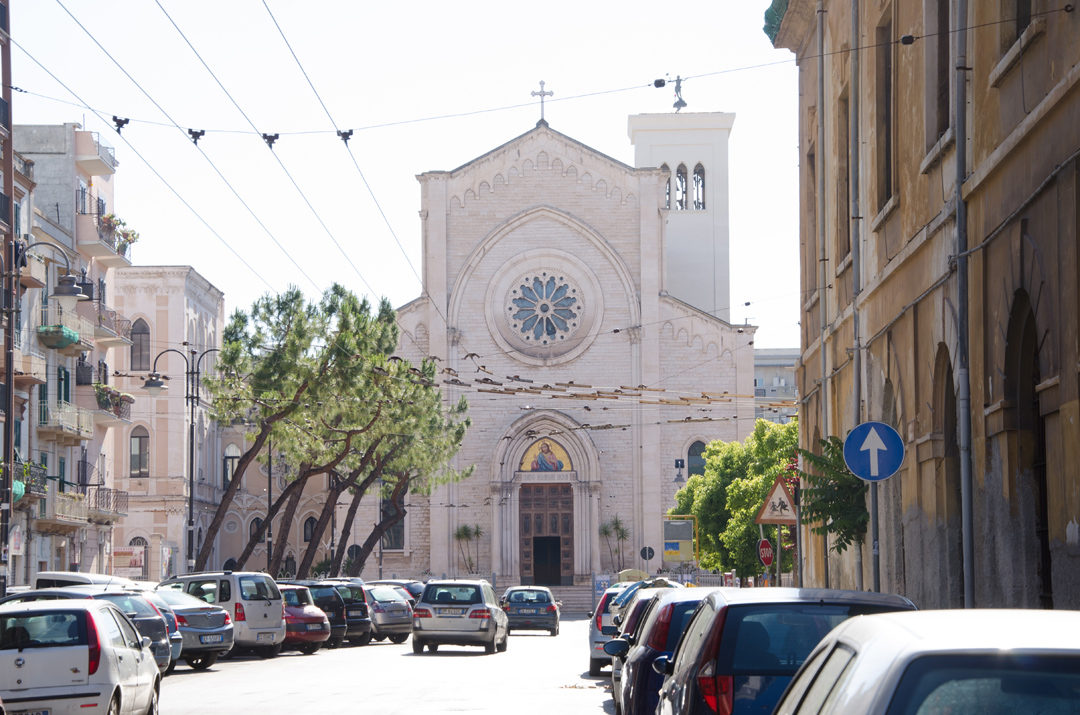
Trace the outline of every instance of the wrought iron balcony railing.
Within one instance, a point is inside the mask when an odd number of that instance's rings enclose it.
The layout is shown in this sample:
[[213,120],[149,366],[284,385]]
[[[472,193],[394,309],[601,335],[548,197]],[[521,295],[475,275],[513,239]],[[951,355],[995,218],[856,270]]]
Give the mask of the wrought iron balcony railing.
[[129,498],[128,492],[104,487],[93,486],[89,487],[86,498],[89,512],[95,512],[120,516],[128,514]]

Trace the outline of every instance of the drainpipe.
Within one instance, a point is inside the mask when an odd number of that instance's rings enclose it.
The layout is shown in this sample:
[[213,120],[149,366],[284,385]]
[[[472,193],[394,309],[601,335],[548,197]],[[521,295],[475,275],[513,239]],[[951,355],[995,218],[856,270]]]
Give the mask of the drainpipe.
[[964,608],[975,608],[974,590],[973,495],[971,445],[972,440],[969,362],[969,285],[967,247],[967,207],[962,195],[962,188],[966,175],[966,86],[968,69],[966,65],[968,10],[967,0],[957,0],[957,35],[955,115],[956,119],[956,211],[958,270],[957,276],[958,300],[958,399],[961,487]]
[[[827,323],[826,286],[825,212],[826,208],[825,193],[825,114],[824,7],[824,0],[817,0],[816,6],[817,20],[817,117],[818,124],[817,141],[817,218],[818,260],[819,264],[818,294],[820,317],[819,359],[821,370],[820,402],[821,408],[821,431],[827,440],[829,435],[828,424],[828,405],[827,372],[825,344]],[[824,563],[825,587],[829,586],[828,565],[828,538],[827,533],[825,539],[826,548]]]

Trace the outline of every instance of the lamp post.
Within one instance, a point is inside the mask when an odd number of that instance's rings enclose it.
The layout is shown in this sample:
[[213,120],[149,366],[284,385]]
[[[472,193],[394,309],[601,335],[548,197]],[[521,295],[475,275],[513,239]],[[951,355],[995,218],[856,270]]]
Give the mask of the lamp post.
[[[17,289],[21,275],[22,262],[29,248],[47,246],[57,250],[57,245],[47,242],[36,242],[23,247],[11,239],[6,259],[0,255],[0,272],[4,277],[3,293],[4,297],[2,312],[5,318],[4,339],[5,360],[3,412],[5,416],[3,446],[3,469],[0,475],[0,598],[7,594],[8,545],[13,492],[15,403],[13,386],[14,372],[14,318],[19,309]],[[60,256],[64,259],[66,275],[58,277],[58,284],[51,293],[63,311],[73,311],[78,301],[89,299],[80,290],[72,273],[68,256],[61,249]]]
[[168,349],[161,352],[156,356],[150,373],[145,381],[142,389],[147,390],[151,397],[155,397],[168,388],[164,383],[156,368],[158,359],[163,355],[170,352],[179,354],[185,360],[185,399],[190,407],[189,438],[189,488],[187,532],[186,547],[188,572],[193,571],[195,563],[194,540],[194,488],[195,480],[194,443],[196,407],[200,401],[200,368],[202,358],[212,352],[219,352],[218,348],[209,348],[196,356],[196,350],[190,349],[190,358],[182,351],[175,349]]

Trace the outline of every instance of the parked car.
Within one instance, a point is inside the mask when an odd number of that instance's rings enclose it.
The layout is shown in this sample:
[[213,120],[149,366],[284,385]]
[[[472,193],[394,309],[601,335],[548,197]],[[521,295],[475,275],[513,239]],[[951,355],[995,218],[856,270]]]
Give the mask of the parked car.
[[590,657],[589,664],[589,675],[594,676],[600,676],[603,668],[611,663],[611,657],[604,652],[604,644],[615,634],[616,630],[613,621],[613,615],[610,611],[614,597],[623,591],[626,586],[616,586],[606,590],[598,602],[595,610],[588,614],[590,619],[589,634]]
[[371,619],[371,638],[380,641],[386,638],[392,643],[399,644],[407,640],[412,631],[413,610],[406,597],[401,595],[397,589],[391,586],[367,585],[363,588],[366,593]]
[[413,652],[420,655],[426,645],[430,652],[436,652],[440,645],[458,645],[483,646],[488,654],[505,651],[508,645],[509,631],[507,615],[500,607],[491,585],[485,580],[440,580],[428,582],[414,612],[412,642]]
[[381,579],[374,581],[369,581],[368,585],[389,585],[403,588],[410,594],[412,601],[411,606],[415,607],[416,603],[424,591],[424,582],[411,579]]
[[683,588],[682,584],[676,581],[672,581],[662,577],[657,577],[634,582],[622,589],[620,593],[615,597],[609,609],[613,617],[619,615],[624,609],[635,597],[638,591],[642,589],[655,588]]
[[657,715],[704,715],[712,713],[771,713],[789,682],[817,644],[833,627],[854,616],[914,609],[914,605],[904,597],[877,593],[820,589],[774,588],[718,588],[709,593],[697,609],[671,659],[661,656],[654,660],[653,669],[668,675],[660,692]]
[[295,646],[302,654],[311,655],[318,651],[331,636],[330,622],[325,612],[316,606],[311,593],[307,586],[279,583],[285,604],[286,632],[285,647]]
[[172,661],[172,648],[169,638],[168,625],[164,615],[138,591],[115,590],[103,585],[79,585],[58,588],[31,590],[12,595],[0,600],[1,605],[72,599],[81,600],[106,600],[115,604],[134,624],[140,634],[151,639],[150,649],[161,672],[167,671]]
[[662,590],[654,599],[653,605],[643,617],[634,634],[624,638],[615,638],[605,644],[604,649],[614,660],[621,656],[623,661],[619,688],[612,689],[616,715],[651,715],[655,713],[664,676],[652,670],[652,662],[659,656],[670,656],[698,605],[712,589],[706,588],[687,588]]
[[366,645],[372,640],[372,625],[370,605],[362,579],[356,578],[331,578],[322,580],[321,583],[333,586],[338,592],[345,604],[345,612],[346,626],[345,637],[351,645]]
[[801,713],[850,713],[858,715],[925,713],[950,713],[954,715],[996,715],[1000,713],[1080,713],[1080,616],[1077,611],[1009,610],[978,609],[974,610],[945,610],[877,615],[846,621],[835,628],[818,645],[788,687],[775,712],[785,715]]
[[611,656],[611,671],[613,700],[615,705],[616,715],[620,715],[623,709],[622,686],[623,671],[627,649],[613,647],[617,643],[624,643],[628,646],[637,640],[640,626],[655,602],[657,597],[671,590],[665,586],[653,588],[642,588],[637,590],[632,598],[623,608],[621,613],[612,618],[618,629],[616,636],[603,646],[605,653]]
[[156,596],[170,605],[177,619],[177,624],[182,637],[182,648],[180,656],[188,666],[195,670],[205,670],[214,665],[220,656],[227,653],[232,649],[234,640],[234,628],[228,611],[216,605],[212,605],[181,591],[169,588],[164,588],[154,592]]
[[286,634],[283,602],[275,581],[265,573],[224,571],[195,573],[177,576],[162,582],[158,589],[170,588],[182,591],[213,605],[218,605],[228,612],[234,627],[234,648],[252,649],[263,658],[274,657],[280,652]]
[[[96,599],[64,599],[0,605],[0,698],[10,708],[19,708],[18,712],[59,714],[64,713],[157,713],[161,676],[150,649],[150,638],[140,635],[129,619],[112,602]],[[63,674],[62,685],[58,676]]]
[[560,604],[549,588],[541,586],[520,586],[507,589],[501,600],[501,604],[508,617],[508,626],[509,630],[546,630],[552,636],[558,636],[560,624]]
[[32,590],[68,587],[66,586],[92,585],[122,587],[136,587],[139,583],[126,578],[104,574],[62,571],[42,571],[35,574],[32,580]]
[[330,637],[325,645],[332,650],[341,646],[345,639],[349,628],[345,600],[332,583],[325,583],[315,580],[282,580],[282,585],[298,585],[307,587],[311,593],[315,605],[325,613],[329,621],[331,632]]
[[169,604],[158,596],[155,591],[147,589],[139,589],[138,593],[146,598],[161,614],[166,620],[170,645],[171,660],[164,674],[170,674],[181,656],[183,645],[183,637],[180,632],[178,623],[175,613]]

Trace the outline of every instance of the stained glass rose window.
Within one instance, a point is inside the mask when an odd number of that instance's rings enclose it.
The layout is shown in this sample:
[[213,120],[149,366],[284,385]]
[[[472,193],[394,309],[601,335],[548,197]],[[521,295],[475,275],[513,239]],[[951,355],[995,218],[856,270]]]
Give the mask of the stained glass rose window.
[[512,328],[526,341],[545,345],[563,340],[577,331],[580,314],[580,298],[576,285],[565,277],[552,272],[542,272],[527,274],[514,283],[508,296],[510,304],[507,308]]

